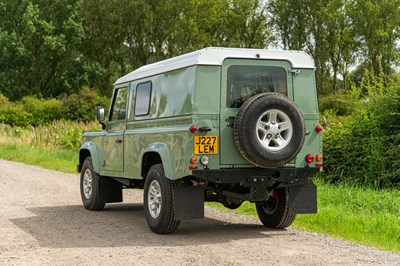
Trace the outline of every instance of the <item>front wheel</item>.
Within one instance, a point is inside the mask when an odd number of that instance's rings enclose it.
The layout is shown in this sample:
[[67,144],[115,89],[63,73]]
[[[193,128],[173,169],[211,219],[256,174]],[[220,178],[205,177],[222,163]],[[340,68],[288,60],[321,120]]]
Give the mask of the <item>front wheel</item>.
[[256,208],[258,216],[263,225],[267,227],[277,229],[281,229],[285,228],[289,226],[294,222],[296,215],[289,213],[289,193],[287,188],[274,189],[272,196],[265,202],[256,202]]
[[158,164],[151,167],[146,177],[144,192],[144,207],[148,225],[153,232],[160,234],[168,234],[173,232],[178,228],[180,221],[174,219],[174,194],[175,182],[170,180],[165,177],[162,164]]
[[100,202],[100,193],[99,188],[100,176],[93,170],[92,161],[91,157],[87,157],[84,162],[82,166],[80,178],[80,188],[82,201],[85,208],[89,210],[100,210],[104,208],[105,204],[106,203]]

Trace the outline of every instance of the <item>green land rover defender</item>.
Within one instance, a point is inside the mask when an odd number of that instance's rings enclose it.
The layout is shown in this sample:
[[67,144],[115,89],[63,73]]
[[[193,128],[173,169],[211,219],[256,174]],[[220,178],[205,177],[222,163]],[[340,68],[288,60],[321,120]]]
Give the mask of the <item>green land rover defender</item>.
[[211,47],[142,67],[118,79],[115,83],[110,109],[107,118],[103,107],[97,106],[97,116],[103,130],[83,133],[83,141],[79,154],[80,190],[84,207],[89,210],[102,210],[106,203],[122,202],[122,188],[144,188],[144,209],[148,225],[153,232],[162,234],[174,232],[182,220],[204,218],[204,202],[219,202],[229,209],[238,208],[245,200],[254,203],[260,220],[268,228],[285,228],[294,221],[296,214],[317,213],[316,188],[311,179],[312,175],[320,171],[323,165],[321,128],[319,121],[313,59],[303,52]]

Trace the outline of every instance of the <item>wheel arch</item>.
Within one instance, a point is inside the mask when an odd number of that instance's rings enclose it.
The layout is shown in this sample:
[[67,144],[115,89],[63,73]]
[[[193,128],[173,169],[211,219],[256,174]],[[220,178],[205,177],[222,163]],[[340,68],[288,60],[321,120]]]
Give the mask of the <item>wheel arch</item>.
[[149,170],[153,165],[161,163],[163,165],[165,177],[171,180],[176,180],[176,164],[174,156],[166,144],[160,142],[156,142],[150,144],[145,150],[142,159],[141,176],[145,178]]
[[79,152],[79,164],[82,166],[86,158],[90,156],[92,159],[92,163],[93,169],[96,173],[100,173],[101,164],[100,163],[100,154],[98,153],[97,146],[92,142],[85,142],[81,147],[80,151]]

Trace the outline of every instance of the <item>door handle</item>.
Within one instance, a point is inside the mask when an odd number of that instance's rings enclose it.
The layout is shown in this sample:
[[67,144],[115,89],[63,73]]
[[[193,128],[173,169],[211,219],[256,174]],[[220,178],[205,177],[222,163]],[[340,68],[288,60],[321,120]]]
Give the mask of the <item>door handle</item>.
[[122,143],[124,141],[122,139],[118,139],[114,141],[117,143]]

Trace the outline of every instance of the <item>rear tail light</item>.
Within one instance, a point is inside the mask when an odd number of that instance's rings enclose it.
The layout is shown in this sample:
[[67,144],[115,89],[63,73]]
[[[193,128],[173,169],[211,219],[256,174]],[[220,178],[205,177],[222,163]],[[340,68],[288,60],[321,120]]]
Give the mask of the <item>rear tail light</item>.
[[195,133],[197,130],[197,126],[193,125],[189,128],[190,132]]
[[196,156],[192,156],[191,155],[190,160],[191,165],[189,165],[189,170],[195,170],[199,168],[197,167],[199,166],[195,165],[198,161],[197,157]]
[[319,125],[318,124],[315,128],[315,130],[318,134],[319,133],[322,131],[322,127]]
[[307,154],[305,158],[306,162],[308,163],[312,163],[314,160],[314,155],[312,154]]

